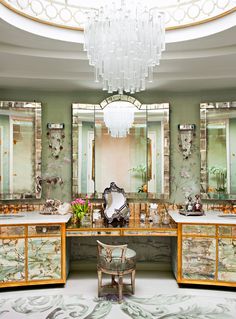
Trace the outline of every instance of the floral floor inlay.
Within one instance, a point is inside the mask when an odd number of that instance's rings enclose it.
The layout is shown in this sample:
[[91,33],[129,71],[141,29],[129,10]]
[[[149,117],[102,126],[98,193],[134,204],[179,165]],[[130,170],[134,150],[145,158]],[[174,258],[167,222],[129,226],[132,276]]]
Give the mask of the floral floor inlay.
[[177,294],[175,295],[168,295],[162,294],[144,298],[140,298],[133,296],[125,296],[122,304],[119,304],[115,295],[108,295],[102,298],[87,298],[81,295],[55,295],[33,296],[19,296],[15,298],[0,298],[0,318],[9,319],[33,318],[56,319],[69,319],[73,318],[90,319],[97,319],[108,318],[117,319],[121,318],[144,319],[236,319],[236,298],[226,298],[202,296],[186,295]]

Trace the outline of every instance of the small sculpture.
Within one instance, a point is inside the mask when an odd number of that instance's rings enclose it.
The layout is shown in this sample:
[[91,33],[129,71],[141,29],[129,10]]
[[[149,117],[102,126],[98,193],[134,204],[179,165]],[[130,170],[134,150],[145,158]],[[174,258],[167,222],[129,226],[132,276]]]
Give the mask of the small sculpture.
[[50,215],[57,214],[58,207],[63,203],[59,200],[55,199],[47,199],[44,205],[43,206],[43,211],[40,213],[43,214]]

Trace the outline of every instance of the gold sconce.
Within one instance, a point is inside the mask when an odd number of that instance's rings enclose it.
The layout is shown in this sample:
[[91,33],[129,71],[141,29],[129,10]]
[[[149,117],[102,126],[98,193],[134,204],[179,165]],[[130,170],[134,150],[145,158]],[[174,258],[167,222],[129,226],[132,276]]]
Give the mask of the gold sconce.
[[65,137],[64,128],[65,127],[64,123],[48,123],[47,126],[48,131],[47,132],[48,141],[52,156],[56,159],[60,158],[59,157],[60,152],[63,150],[63,142]]

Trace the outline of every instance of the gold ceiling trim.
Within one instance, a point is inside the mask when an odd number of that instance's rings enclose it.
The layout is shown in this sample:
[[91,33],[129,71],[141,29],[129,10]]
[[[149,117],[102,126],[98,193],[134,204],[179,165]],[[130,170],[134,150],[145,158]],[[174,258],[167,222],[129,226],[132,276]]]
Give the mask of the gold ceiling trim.
[[34,21],[40,23],[47,25],[61,28],[66,29],[72,30],[83,31],[83,28],[79,27],[68,26],[55,23],[40,19],[27,14],[18,10],[7,3],[3,0],[0,0],[1,5],[2,4],[10,10],[19,15]]
[[166,30],[166,31],[180,29],[203,24],[217,20],[222,18],[233,13],[234,12],[236,12],[236,7],[235,7],[231,9],[213,17],[212,17],[195,22],[187,24],[185,24],[178,26],[167,27]]
[[[21,11],[16,9],[7,3],[3,0],[0,0],[1,5],[2,4],[10,10],[17,14],[34,21],[40,23],[51,26],[58,27],[64,29],[80,31],[81,31],[85,30],[82,27],[78,27],[68,26],[51,22],[37,18],[22,12]],[[169,27],[166,28],[166,31],[176,30],[199,25],[217,20],[222,18],[235,12],[236,12],[236,7],[235,7],[231,9],[213,17],[212,17],[199,21],[186,24],[173,26]]]

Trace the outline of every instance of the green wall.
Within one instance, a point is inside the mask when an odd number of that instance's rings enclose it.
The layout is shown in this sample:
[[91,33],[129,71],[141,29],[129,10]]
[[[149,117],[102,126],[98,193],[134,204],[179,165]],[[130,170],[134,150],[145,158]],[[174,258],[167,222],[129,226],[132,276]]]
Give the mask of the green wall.
[[[169,102],[171,107],[170,118],[170,129],[171,144],[170,148],[171,158],[171,201],[178,203],[184,201],[184,192],[190,192],[194,193],[199,192],[200,170],[199,135],[199,125],[200,121],[199,114],[199,103],[204,102],[229,101],[236,100],[236,89],[222,90],[196,92],[169,92],[147,91],[134,95],[142,103],[150,103]],[[20,100],[31,101],[35,100],[41,102],[43,107],[42,116],[43,132],[42,163],[43,173],[50,176],[59,175],[64,181],[63,187],[57,186],[51,190],[51,196],[63,200],[71,200],[71,103],[75,102],[86,103],[98,103],[108,96],[103,91],[94,93],[84,91],[82,92],[52,92],[15,89],[0,89],[0,100]],[[49,122],[65,122],[65,133],[64,148],[58,161],[51,157],[46,134],[46,124]],[[177,124],[197,124],[196,135],[194,141],[192,155],[188,160],[184,160],[178,146],[178,131]]]

